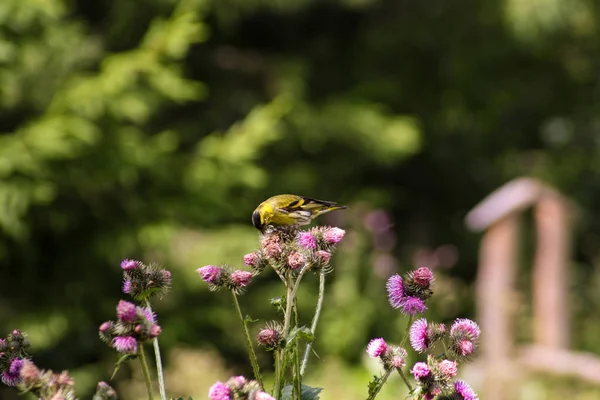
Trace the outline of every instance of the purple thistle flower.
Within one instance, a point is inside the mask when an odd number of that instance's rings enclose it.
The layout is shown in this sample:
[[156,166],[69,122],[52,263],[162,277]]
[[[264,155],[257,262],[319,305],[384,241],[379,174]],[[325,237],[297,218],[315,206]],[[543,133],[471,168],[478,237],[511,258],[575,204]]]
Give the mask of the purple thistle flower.
[[10,363],[9,369],[9,373],[12,375],[20,375],[21,370],[23,366],[23,359],[19,358],[20,357],[15,357]]
[[5,385],[10,386],[16,386],[21,380],[20,374],[18,375],[12,374],[7,370],[6,370],[2,372],[1,376],[1,380]]
[[413,273],[413,278],[415,282],[419,285],[424,288],[428,288],[430,285],[433,279],[433,274],[431,270],[426,267],[422,267],[418,269]]
[[461,400],[478,400],[478,397],[474,390],[464,381],[462,380],[458,380],[453,383],[455,384],[454,385],[455,393],[460,396]]
[[294,251],[289,254],[289,255],[287,259],[287,263],[291,269],[297,269],[305,265],[305,259],[304,257],[301,253]]
[[386,286],[388,294],[388,298],[390,303],[393,308],[400,308],[402,304],[402,299],[404,298],[404,294],[403,281],[401,275],[395,274],[388,279]]
[[133,260],[126,259],[121,262],[121,268],[126,271],[128,271],[137,268],[137,262],[134,260]]
[[457,374],[457,368],[458,370],[457,364],[455,361],[447,360],[442,360],[438,365],[440,371],[445,377],[450,378],[455,377]]
[[232,272],[230,276],[230,278],[233,284],[237,287],[246,287],[251,281],[251,279],[253,275],[251,272],[239,270],[235,270],[237,271]]
[[457,342],[456,346],[458,350],[458,353],[463,356],[466,357],[470,355],[474,350],[474,343],[468,340],[462,340],[458,342]]
[[143,318],[152,323],[156,323],[157,319],[156,318],[156,314],[150,310],[151,309],[140,307],[136,307],[136,311],[143,316]]
[[243,259],[244,265],[251,267],[257,266],[260,260],[260,256],[255,252],[244,255]]
[[162,331],[162,328],[158,325],[155,324],[154,326],[153,324],[150,330],[150,336],[153,337],[158,337]]
[[428,377],[431,373],[431,371],[427,364],[423,362],[417,362],[410,371],[417,380]]
[[228,386],[232,388],[234,390],[241,390],[247,382],[247,379],[243,376],[239,375],[241,376],[234,376],[230,378],[227,382]]
[[326,251],[320,250],[315,252],[315,255],[318,261],[324,264],[329,262],[329,261],[331,257],[331,253],[330,253]]
[[117,306],[117,318],[123,322],[132,322],[137,318],[136,307],[134,304],[123,300],[120,300]]
[[413,323],[410,329],[410,341],[411,345],[415,351],[421,353],[427,350],[428,348],[427,331],[428,327],[427,320],[422,318]]
[[131,281],[127,280],[126,279],[123,283],[122,289],[123,293],[128,294],[130,293],[131,289],[131,285],[132,285]]
[[323,233],[323,237],[324,241],[328,244],[336,244],[340,242],[343,238],[345,234],[345,230],[335,227],[334,228],[330,228],[324,231]]
[[389,349],[388,345],[386,343],[383,338],[375,338],[370,341],[368,345],[366,350],[370,357],[375,358],[379,357],[385,354]]
[[394,368],[403,368],[405,364],[405,358],[401,356],[397,355],[394,355],[391,360],[391,363]]
[[267,393],[262,391],[255,394],[255,400],[274,400],[276,399]]
[[298,233],[297,238],[298,244],[302,247],[308,250],[312,250],[316,249],[317,245],[317,242],[314,236],[314,235],[309,232],[308,232],[303,231]]
[[275,348],[280,342],[281,337],[281,333],[276,329],[272,327],[267,326],[267,327],[259,331],[256,337],[256,339],[259,345],[262,345],[268,348]]
[[271,235],[266,235],[261,238],[261,245],[266,258],[276,258],[280,256],[282,252],[282,248],[280,242],[280,240],[278,236],[274,234],[269,234]]
[[130,336],[118,336],[113,339],[112,343],[112,347],[116,350],[121,353],[137,353],[137,343],[136,339]]
[[402,299],[401,304],[401,311],[405,314],[413,316],[417,313],[423,313],[427,308],[423,300],[417,297],[409,296]]
[[209,265],[203,267],[196,270],[204,281],[210,284],[216,284],[219,280],[223,269],[215,266]]
[[41,371],[38,368],[32,361],[27,359],[23,361],[23,365],[20,371],[20,375],[22,379],[25,384],[30,385],[39,379]]
[[480,335],[480,329],[477,323],[471,320],[467,319],[456,319],[451,328],[450,333],[451,336],[465,335],[472,341],[478,340]]
[[230,394],[231,392],[229,387],[225,383],[218,381],[209,388],[208,395],[210,400],[231,400]]

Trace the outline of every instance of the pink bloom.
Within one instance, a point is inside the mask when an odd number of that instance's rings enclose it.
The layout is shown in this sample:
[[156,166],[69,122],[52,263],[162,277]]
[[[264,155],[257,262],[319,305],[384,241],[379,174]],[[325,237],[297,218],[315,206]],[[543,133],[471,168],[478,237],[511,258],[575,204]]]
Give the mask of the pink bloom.
[[397,308],[401,307],[402,301],[404,297],[404,293],[402,277],[396,274],[389,278],[386,284],[388,294],[388,298],[390,303],[393,308]]
[[423,362],[417,362],[410,371],[417,380],[424,378],[430,375],[431,372],[427,364]]
[[330,253],[326,251],[320,250],[314,253],[319,262],[324,263],[322,264],[328,263],[331,257],[331,253]]
[[276,399],[268,394],[269,393],[263,392],[258,392],[255,396],[255,400],[274,400]]
[[280,256],[282,252],[282,248],[281,246],[279,237],[274,234],[269,234],[271,235],[266,235],[262,237],[261,241],[261,245],[264,253],[267,258],[276,258]]
[[120,300],[117,306],[117,318],[123,322],[132,322],[137,318],[136,307],[134,304],[123,300]]
[[253,275],[251,272],[239,270],[235,270],[237,271],[232,272],[230,276],[230,278],[233,283],[236,287],[246,287],[250,282]]
[[11,375],[16,375],[20,376],[20,373],[23,366],[24,360],[18,357],[15,357],[10,363],[9,368],[8,370]]
[[472,341],[478,340],[480,335],[480,329],[477,323],[471,320],[467,319],[456,319],[451,328],[450,333],[451,336],[464,335],[468,337]]
[[391,362],[394,368],[403,368],[405,364],[405,358],[397,355],[394,355],[392,358]]
[[428,327],[427,320],[422,318],[413,323],[410,329],[410,341],[411,345],[415,351],[421,353],[427,350],[428,346],[427,339],[427,331]]
[[463,356],[469,356],[474,350],[474,343],[468,340],[462,340],[458,342],[457,343],[458,352]]
[[152,323],[156,323],[156,314],[147,308],[137,307],[137,311],[148,321]]
[[122,269],[127,271],[130,270],[137,268],[137,262],[134,260],[133,260],[126,259],[121,262],[121,267]]
[[99,331],[102,333],[104,333],[110,329],[112,325],[111,322],[107,322],[109,321],[102,323],[99,328]]
[[153,324],[150,330],[150,335],[151,337],[155,337],[159,336],[162,331],[162,328],[158,325],[155,324],[154,326]]
[[127,280],[126,279],[123,283],[122,289],[123,293],[128,294],[130,293],[131,289],[131,285],[132,285],[131,281]]
[[255,252],[244,255],[243,259],[244,265],[252,267],[256,266],[259,262],[260,260],[260,256]]
[[443,360],[438,364],[440,372],[446,377],[451,378],[456,376],[457,372],[457,364],[455,361],[447,360]]
[[209,388],[208,395],[210,400],[231,400],[230,394],[231,392],[228,386],[222,382],[218,381]]
[[130,336],[118,336],[113,339],[112,343],[112,347],[116,349],[119,353],[137,353],[137,343],[136,339]]
[[427,288],[429,287],[433,279],[433,275],[432,271],[428,268],[424,267],[422,267],[418,269],[413,273],[413,277],[415,281],[418,285],[422,287]]
[[366,350],[370,357],[375,358],[379,357],[385,354],[389,349],[388,345],[386,343],[383,338],[375,338],[370,341],[368,345]]
[[301,253],[294,251],[289,254],[289,255],[287,259],[287,262],[290,268],[295,269],[302,268],[305,264],[305,259],[304,257]]
[[308,232],[303,231],[298,233],[297,238],[298,244],[302,247],[308,250],[312,250],[316,249],[317,245],[317,243],[315,237],[309,232]]
[[460,395],[462,400],[478,400],[478,397],[474,390],[464,381],[462,380],[457,380],[454,384],[455,393],[459,395],[459,397]]
[[328,244],[336,244],[340,242],[343,238],[345,234],[345,231],[339,228],[333,227],[335,228],[330,228],[324,231],[323,233],[323,237],[324,241]]
[[401,304],[401,311],[405,314],[413,316],[417,313],[423,313],[427,307],[426,307],[424,301],[417,297],[409,296],[402,299]]
[[256,339],[259,344],[268,347],[274,347],[278,345],[281,337],[281,335],[279,331],[275,329],[271,328],[265,328],[258,332]]
[[209,265],[203,267],[196,270],[204,281],[211,284],[216,284],[219,280],[221,276],[222,269],[215,266]]
[[243,376],[234,376],[229,379],[227,383],[235,390],[241,390],[247,382],[247,379]]

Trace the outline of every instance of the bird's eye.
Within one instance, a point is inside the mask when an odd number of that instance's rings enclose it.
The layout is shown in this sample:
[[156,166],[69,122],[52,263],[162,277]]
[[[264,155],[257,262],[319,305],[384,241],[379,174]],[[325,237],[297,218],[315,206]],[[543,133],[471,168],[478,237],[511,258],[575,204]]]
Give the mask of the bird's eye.
[[255,227],[260,230],[263,228],[263,224],[262,222],[260,213],[258,211],[254,211],[252,215],[252,222]]

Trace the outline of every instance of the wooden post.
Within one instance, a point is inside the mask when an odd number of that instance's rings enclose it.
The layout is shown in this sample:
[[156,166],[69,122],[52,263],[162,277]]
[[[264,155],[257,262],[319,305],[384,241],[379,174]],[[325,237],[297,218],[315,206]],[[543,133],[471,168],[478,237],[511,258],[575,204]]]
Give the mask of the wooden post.
[[481,242],[479,268],[476,284],[477,307],[478,321],[482,330],[481,353],[484,365],[484,385],[482,398],[489,400],[507,400],[514,399],[514,395],[511,391],[511,375],[514,371],[509,367],[513,349],[513,332],[514,310],[513,291],[517,265],[517,250],[519,223],[517,214],[513,213],[506,216],[492,225],[485,234]]
[[558,194],[550,192],[541,197],[535,207],[535,217],[537,237],[537,244],[533,268],[532,290],[533,308],[533,330],[534,342],[538,345],[554,348],[567,348],[569,343],[568,290],[567,268],[569,261],[569,249],[570,245],[568,208],[566,203]]

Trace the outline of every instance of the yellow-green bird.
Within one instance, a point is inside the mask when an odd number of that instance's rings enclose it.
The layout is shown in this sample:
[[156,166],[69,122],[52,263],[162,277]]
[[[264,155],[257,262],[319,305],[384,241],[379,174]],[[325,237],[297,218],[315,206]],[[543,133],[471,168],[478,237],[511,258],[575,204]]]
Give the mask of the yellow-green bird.
[[252,222],[255,227],[261,231],[264,231],[265,227],[269,225],[307,225],[315,218],[325,213],[336,210],[348,208],[347,206],[339,205],[334,202],[314,199],[307,197],[290,194],[281,194],[272,197],[262,202],[255,210],[252,215]]

